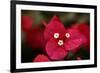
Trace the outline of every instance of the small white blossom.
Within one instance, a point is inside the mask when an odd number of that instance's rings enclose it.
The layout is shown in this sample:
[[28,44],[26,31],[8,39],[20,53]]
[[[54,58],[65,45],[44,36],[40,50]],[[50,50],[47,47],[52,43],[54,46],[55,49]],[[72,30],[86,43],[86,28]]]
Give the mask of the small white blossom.
[[54,33],[54,37],[55,39],[59,38],[59,33]]
[[68,33],[65,34],[66,38],[70,38],[70,34]]
[[62,46],[64,44],[63,41],[64,40],[59,40],[58,43],[59,46]]

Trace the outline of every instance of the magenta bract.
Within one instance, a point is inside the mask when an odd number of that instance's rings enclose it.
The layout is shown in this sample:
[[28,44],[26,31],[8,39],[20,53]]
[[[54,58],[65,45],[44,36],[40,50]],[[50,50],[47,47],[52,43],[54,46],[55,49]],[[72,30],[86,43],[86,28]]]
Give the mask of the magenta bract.
[[79,30],[72,28],[70,28],[66,29],[63,24],[57,16],[54,16],[51,20],[47,25],[44,32],[44,36],[47,41],[46,45],[45,49],[46,47],[46,51],[49,57],[53,60],[60,60],[64,59],[64,58],[68,53],[70,51],[74,52],[78,51],[80,46],[85,42],[86,42],[86,38],[79,32]]

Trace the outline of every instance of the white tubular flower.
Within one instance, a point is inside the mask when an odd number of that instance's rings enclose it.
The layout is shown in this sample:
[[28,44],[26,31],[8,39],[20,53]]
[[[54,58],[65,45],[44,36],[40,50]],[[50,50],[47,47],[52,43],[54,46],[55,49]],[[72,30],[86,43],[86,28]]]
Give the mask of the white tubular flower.
[[66,38],[70,38],[70,34],[68,33],[65,34]]
[[58,43],[59,46],[62,46],[64,44],[63,40],[59,40]]
[[54,37],[55,39],[59,38],[59,33],[54,33]]

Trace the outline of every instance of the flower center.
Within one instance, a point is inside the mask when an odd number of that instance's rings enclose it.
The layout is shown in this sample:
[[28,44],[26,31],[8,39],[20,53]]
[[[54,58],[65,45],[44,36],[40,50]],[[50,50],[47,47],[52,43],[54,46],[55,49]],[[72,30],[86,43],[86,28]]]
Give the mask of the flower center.
[[[59,40],[58,37],[59,39],[60,34],[58,33],[54,33],[53,37],[56,39],[58,39],[58,44],[60,46],[62,46],[64,43],[64,38],[63,38]],[[70,34],[68,33],[66,33],[65,36],[67,39],[70,38]]]
[[64,44],[63,41],[64,40],[59,40],[58,43],[59,46],[62,46]]
[[55,39],[59,38],[59,33],[54,33],[54,37]]
[[70,34],[68,33],[65,34],[66,38],[70,38]]

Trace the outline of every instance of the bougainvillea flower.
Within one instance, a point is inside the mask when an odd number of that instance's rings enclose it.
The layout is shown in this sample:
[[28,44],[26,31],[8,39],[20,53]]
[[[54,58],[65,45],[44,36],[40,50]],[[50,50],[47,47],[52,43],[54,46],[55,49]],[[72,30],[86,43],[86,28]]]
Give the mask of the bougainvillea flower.
[[88,25],[84,23],[80,23],[82,24],[74,25],[74,28],[78,29],[86,38],[86,43],[85,41],[84,46],[88,48],[89,51],[90,47],[90,29],[89,25]]
[[45,44],[44,35],[43,34],[44,30],[45,29],[39,26],[36,26],[30,30],[26,35],[26,41],[29,46],[34,49],[37,48],[44,48]]
[[77,57],[77,60],[82,60],[81,57]]
[[78,30],[70,28],[71,29],[65,29],[65,28],[57,16],[54,16],[52,20],[51,20],[49,24],[47,24],[47,25],[44,32],[44,36],[47,41],[46,48],[47,53],[50,58],[54,60],[60,60],[64,58],[68,53],[68,51],[76,51],[79,46],[80,48],[80,46],[84,41],[85,43],[85,37],[83,36],[82,35]]
[[33,59],[33,62],[48,62],[49,60],[47,56],[40,54],[38,56],[37,55],[35,59]]
[[25,32],[26,32],[32,28],[33,20],[31,16],[22,16],[21,19],[22,30]]

